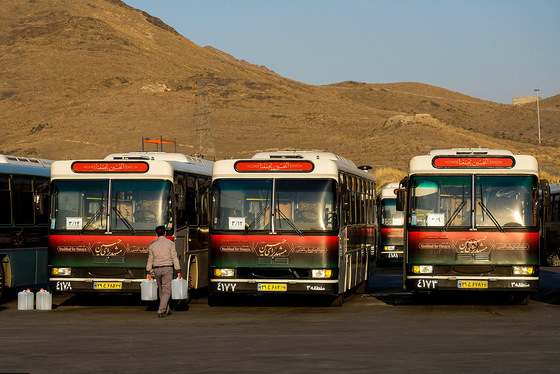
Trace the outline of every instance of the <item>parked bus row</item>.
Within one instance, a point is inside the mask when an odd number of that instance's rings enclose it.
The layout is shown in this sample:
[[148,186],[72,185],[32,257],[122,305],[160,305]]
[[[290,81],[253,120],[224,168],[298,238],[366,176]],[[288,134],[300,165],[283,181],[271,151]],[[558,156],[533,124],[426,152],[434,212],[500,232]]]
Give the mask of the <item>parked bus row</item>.
[[211,305],[236,294],[303,294],[327,296],[340,305],[348,291],[363,292],[377,262],[403,261],[403,287],[416,293],[440,291],[506,291],[523,304],[529,293],[538,290],[539,252],[558,252],[560,188],[538,180],[538,164],[533,157],[486,149],[436,150],[410,160],[409,175],[399,183],[389,184],[376,193],[376,181],[368,166],[357,167],[353,162],[328,152],[290,151],[258,153],[252,158],[212,162],[180,154],[157,152],[137,152],[109,155],[103,160],[69,160],[53,162],[4,156],[0,177],[4,180],[0,204],[2,239],[0,286],[17,287],[46,283],[53,292],[139,292],[144,275],[149,244],[155,239],[154,227],[164,225],[167,237],[175,241],[182,274],[187,274],[191,291],[207,291]]

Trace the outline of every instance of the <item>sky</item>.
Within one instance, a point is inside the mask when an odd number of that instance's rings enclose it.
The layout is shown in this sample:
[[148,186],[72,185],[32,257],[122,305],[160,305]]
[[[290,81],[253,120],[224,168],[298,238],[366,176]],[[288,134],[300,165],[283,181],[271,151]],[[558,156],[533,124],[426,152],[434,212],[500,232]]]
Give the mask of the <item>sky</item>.
[[189,40],[201,46],[211,46],[256,65],[263,65],[284,77],[312,85],[321,85],[349,81],[372,83],[418,82],[432,85],[482,99],[511,105],[513,97],[534,96],[536,87],[542,99],[560,94],[560,0],[156,0],[123,0],[129,5],[159,18]]

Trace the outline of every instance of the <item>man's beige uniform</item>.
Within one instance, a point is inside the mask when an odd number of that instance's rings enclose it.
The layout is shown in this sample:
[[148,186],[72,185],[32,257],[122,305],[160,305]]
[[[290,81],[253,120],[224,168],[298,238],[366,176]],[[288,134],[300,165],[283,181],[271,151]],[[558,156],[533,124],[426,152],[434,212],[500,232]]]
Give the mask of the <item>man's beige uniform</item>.
[[159,236],[158,239],[152,242],[149,247],[149,254],[146,269],[148,273],[153,269],[155,274],[155,278],[158,286],[160,302],[158,314],[167,314],[169,311],[169,307],[168,303],[171,295],[171,282],[173,278],[173,268],[178,272],[180,272],[180,267],[174,242],[168,239],[164,236]]

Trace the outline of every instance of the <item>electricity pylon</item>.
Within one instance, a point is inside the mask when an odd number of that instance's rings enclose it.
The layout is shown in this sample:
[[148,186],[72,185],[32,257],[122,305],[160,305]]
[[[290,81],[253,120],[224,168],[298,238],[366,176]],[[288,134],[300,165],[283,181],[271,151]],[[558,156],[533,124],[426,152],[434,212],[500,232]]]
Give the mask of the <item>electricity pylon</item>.
[[216,155],[212,135],[210,123],[210,116],[211,112],[208,97],[208,91],[206,87],[206,83],[202,82],[197,84],[196,103],[196,107],[193,118],[196,131],[197,149],[197,156],[210,160],[215,160]]

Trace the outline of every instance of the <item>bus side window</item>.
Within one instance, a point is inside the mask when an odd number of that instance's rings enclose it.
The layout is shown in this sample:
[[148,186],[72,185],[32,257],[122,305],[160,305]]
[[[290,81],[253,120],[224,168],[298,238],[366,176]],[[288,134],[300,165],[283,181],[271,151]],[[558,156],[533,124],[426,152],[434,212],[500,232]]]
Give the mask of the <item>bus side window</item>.
[[348,224],[354,224],[355,222],[355,190],[354,181],[352,177],[347,177],[349,196],[349,207],[350,205],[349,214],[349,219]]
[[368,205],[369,208],[368,221],[369,224],[374,224],[375,222],[376,207],[375,200],[375,185],[373,182],[369,182],[368,197],[369,200]]
[[10,180],[9,176],[0,176],[0,225],[11,225],[11,208],[10,187]]
[[196,215],[196,206],[195,208],[196,200],[197,189],[196,182],[196,178],[192,176],[188,175],[186,182],[186,220],[187,224],[193,226],[197,224]]
[[31,177],[15,176],[12,178],[13,186],[13,203],[14,223],[19,224],[34,224],[33,208],[34,206],[33,197],[32,181]]
[[353,218],[352,223],[355,224],[359,223],[359,208],[360,210],[359,201],[359,191],[358,180],[354,177],[352,177],[352,184],[353,188],[352,189],[353,193],[352,194],[352,198]]
[[211,178],[200,177],[198,178],[197,201],[198,207],[199,225],[209,225],[209,206]]
[[351,184],[350,179],[347,174],[342,173],[339,175],[340,191],[340,207],[341,205],[340,224],[341,226],[345,226],[351,223],[352,210],[351,191]]
[[357,198],[358,210],[357,208],[358,214],[358,222],[356,223],[363,223],[364,221],[364,189],[363,182],[361,179],[357,179],[357,195],[356,193]]

